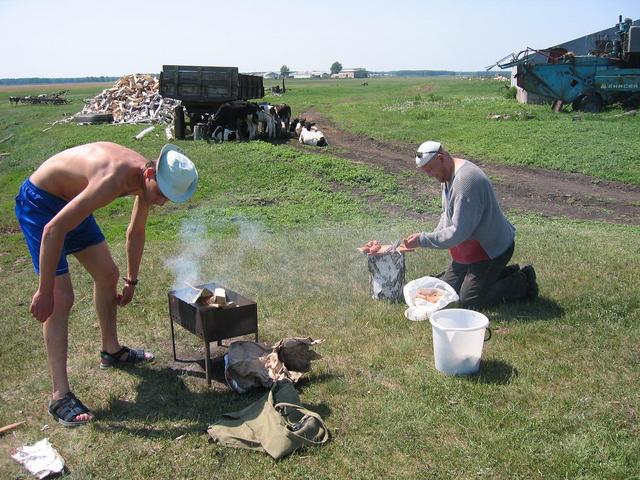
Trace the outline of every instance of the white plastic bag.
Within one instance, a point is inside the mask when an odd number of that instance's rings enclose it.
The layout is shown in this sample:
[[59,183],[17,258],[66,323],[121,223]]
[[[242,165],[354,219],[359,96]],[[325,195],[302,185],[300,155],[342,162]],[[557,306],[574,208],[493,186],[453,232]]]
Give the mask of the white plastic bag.
[[369,284],[371,297],[377,300],[390,300],[394,302],[401,302],[406,269],[405,265],[404,254],[397,251],[393,251],[380,255],[367,255],[368,259],[368,267],[370,274]]
[[[427,319],[430,314],[443,308],[449,304],[458,300],[459,297],[453,288],[447,283],[437,278],[426,276],[411,281],[404,286],[403,291],[405,302],[409,307],[405,312],[406,318],[413,321],[423,321]],[[433,303],[417,298],[416,297],[417,289],[436,289],[442,292],[442,295],[438,301]]]

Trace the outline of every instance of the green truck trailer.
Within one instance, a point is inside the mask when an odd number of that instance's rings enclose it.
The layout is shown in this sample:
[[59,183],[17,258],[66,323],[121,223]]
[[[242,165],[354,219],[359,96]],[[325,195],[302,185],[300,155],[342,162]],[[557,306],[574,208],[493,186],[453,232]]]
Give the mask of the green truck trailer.
[[209,119],[223,103],[238,100],[260,99],[264,96],[263,78],[259,76],[240,74],[237,67],[170,65],[163,65],[160,77],[160,94],[164,97],[180,100],[182,105],[176,108],[174,119],[174,125],[176,138],[185,139],[188,130],[194,131],[195,126],[199,124],[206,124]]

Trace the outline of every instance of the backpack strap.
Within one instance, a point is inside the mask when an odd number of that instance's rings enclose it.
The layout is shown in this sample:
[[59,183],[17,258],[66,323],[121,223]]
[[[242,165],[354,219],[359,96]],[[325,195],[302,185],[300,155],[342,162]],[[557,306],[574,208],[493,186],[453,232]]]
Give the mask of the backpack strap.
[[[285,402],[281,402],[274,405],[274,407],[277,411],[284,410],[282,416],[286,423],[289,431],[288,433],[300,439],[305,443],[313,445],[321,445],[327,442],[330,437],[329,431],[320,415],[299,405]],[[310,439],[297,432],[304,427],[304,423],[310,418],[315,419],[320,425],[323,432],[322,438],[318,441]],[[287,416],[286,409],[288,408],[292,409],[302,414],[301,419],[297,422],[291,422]]]

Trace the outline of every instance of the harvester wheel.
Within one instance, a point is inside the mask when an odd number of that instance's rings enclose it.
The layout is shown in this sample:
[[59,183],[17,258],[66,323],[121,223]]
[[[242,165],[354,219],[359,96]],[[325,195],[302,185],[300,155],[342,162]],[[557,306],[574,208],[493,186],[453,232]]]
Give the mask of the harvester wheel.
[[589,92],[584,94],[577,98],[574,102],[574,109],[580,110],[585,112],[594,113],[600,113],[603,109],[604,103],[602,97],[596,92]]

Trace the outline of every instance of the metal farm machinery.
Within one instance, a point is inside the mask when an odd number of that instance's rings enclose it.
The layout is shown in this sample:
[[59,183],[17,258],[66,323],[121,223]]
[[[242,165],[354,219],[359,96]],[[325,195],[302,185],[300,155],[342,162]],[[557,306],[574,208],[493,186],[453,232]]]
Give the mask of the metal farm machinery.
[[588,112],[601,112],[605,105],[617,102],[626,103],[637,102],[640,98],[640,26],[633,26],[630,18],[623,21],[620,15],[616,31],[617,38],[612,40],[604,38],[596,41],[596,48],[587,55],[575,55],[563,49],[536,50],[529,48],[516,54],[512,54],[497,62],[495,66],[505,69],[515,67],[517,85],[527,91],[544,97],[553,102],[553,107],[557,112],[565,104],[572,104],[574,110],[580,110]]

